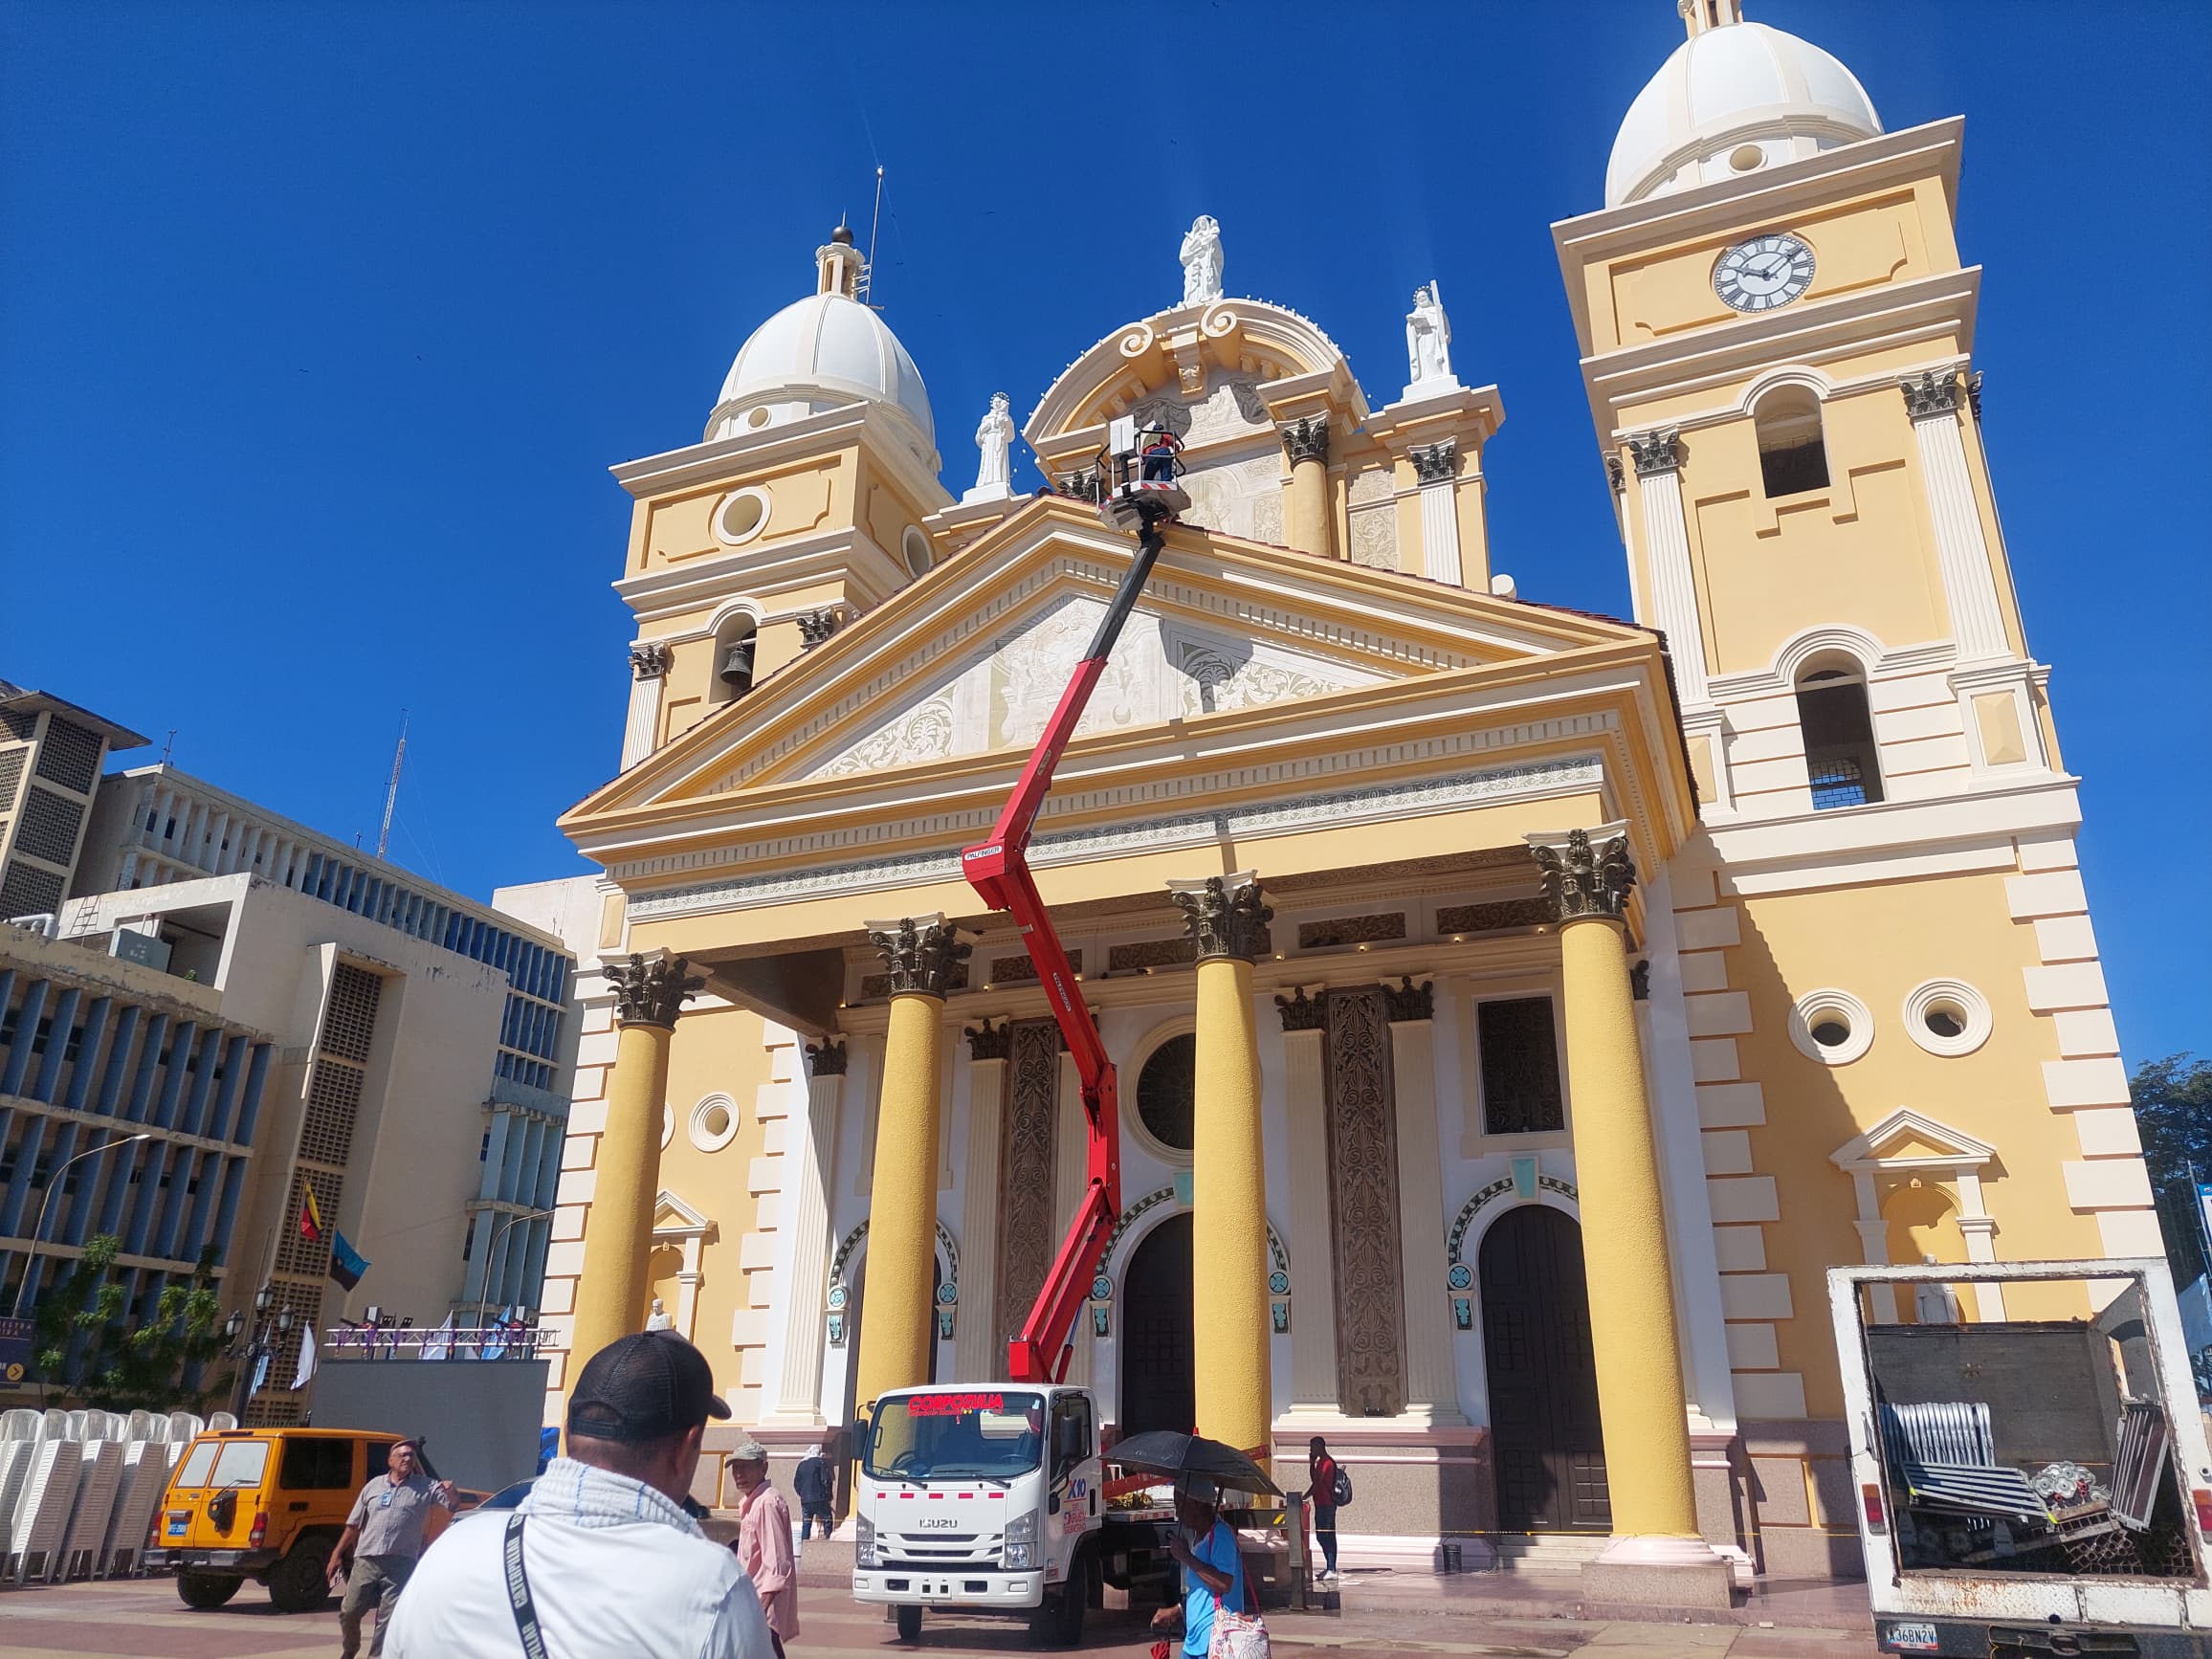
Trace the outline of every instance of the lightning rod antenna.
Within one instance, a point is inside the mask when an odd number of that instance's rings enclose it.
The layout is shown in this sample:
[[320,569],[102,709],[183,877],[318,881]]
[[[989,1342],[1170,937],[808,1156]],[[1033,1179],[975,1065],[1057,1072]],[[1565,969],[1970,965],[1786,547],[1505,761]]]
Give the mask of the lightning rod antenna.
[[880,164],[876,170],[876,179],[874,202],[872,217],[871,238],[867,257],[867,270],[870,286],[869,300],[872,308],[875,308],[873,294],[873,286],[885,169]]
[[403,708],[403,723],[388,785],[376,855],[381,861],[386,855],[404,758],[409,721],[409,711]]

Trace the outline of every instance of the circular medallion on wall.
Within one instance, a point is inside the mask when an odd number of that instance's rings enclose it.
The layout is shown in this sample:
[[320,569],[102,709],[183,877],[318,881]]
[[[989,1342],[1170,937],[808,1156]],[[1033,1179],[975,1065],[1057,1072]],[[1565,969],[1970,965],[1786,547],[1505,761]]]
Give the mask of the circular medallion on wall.
[[729,1145],[736,1136],[739,1125],[738,1110],[734,1099],[726,1094],[715,1093],[703,1097],[694,1109],[690,1118],[689,1133],[692,1143],[703,1152],[717,1152]]
[[712,522],[716,538],[726,545],[741,545],[758,537],[765,528],[770,516],[771,498],[763,489],[749,487],[733,492],[716,508]]
[[1464,1292],[1471,1287],[1473,1280],[1472,1271],[1467,1263],[1452,1263],[1448,1274],[1448,1282],[1450,1289],[1455,1292]]

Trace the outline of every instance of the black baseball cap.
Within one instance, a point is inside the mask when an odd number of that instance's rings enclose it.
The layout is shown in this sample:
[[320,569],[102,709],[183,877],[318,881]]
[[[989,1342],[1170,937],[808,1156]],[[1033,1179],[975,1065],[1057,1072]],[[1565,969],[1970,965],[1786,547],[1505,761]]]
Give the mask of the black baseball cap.
[[566,1427],[571,1435],[620,1443],[638,1443],[661,1439],[732,1415],[729,1405],[716,1394],[710,1362],[694,1345],[673,1332],[663,1330],[627,1335],[600,1350],[585,1365],[570,1395]]

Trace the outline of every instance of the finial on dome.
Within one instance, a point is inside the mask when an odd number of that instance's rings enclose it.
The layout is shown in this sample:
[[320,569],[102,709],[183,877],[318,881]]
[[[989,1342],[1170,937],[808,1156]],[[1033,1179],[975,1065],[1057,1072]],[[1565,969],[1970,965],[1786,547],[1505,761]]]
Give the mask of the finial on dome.
[[1677,0],[1677,11],[1686,23],[1688,34],[1692,38],[1709,31],[1742,23],[1741,0]]
[[856,299],[865,275],[866,262],[853,245],[852,233],[842,218],[832,232],[830,241],[817,250],[818,294],[835,294],[847,299]]

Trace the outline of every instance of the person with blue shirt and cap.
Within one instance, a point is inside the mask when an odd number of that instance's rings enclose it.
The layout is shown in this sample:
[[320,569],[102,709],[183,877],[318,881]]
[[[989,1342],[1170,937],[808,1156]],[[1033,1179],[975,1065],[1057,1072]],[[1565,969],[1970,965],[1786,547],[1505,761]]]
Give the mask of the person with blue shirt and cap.
[[[1179,1526],[1168,1541],[1168,1553],[1183,1568],[1183,1603],[1180,1610],[1183,1625],[1183,1653],[1189,1659],[1204,1659],[1210,1649],[1217,1606],[1240,1613],[1247,1611],[1246,1586],[1235,1532],[1219,1516],[1219,1490],[1210,1476],[1183,1476],[1178,1483],[1175,1501]],[[1171,1607],[1162,1609],[1153,1620],[1154,1629],[1171,1632],[1179,1610]]]

